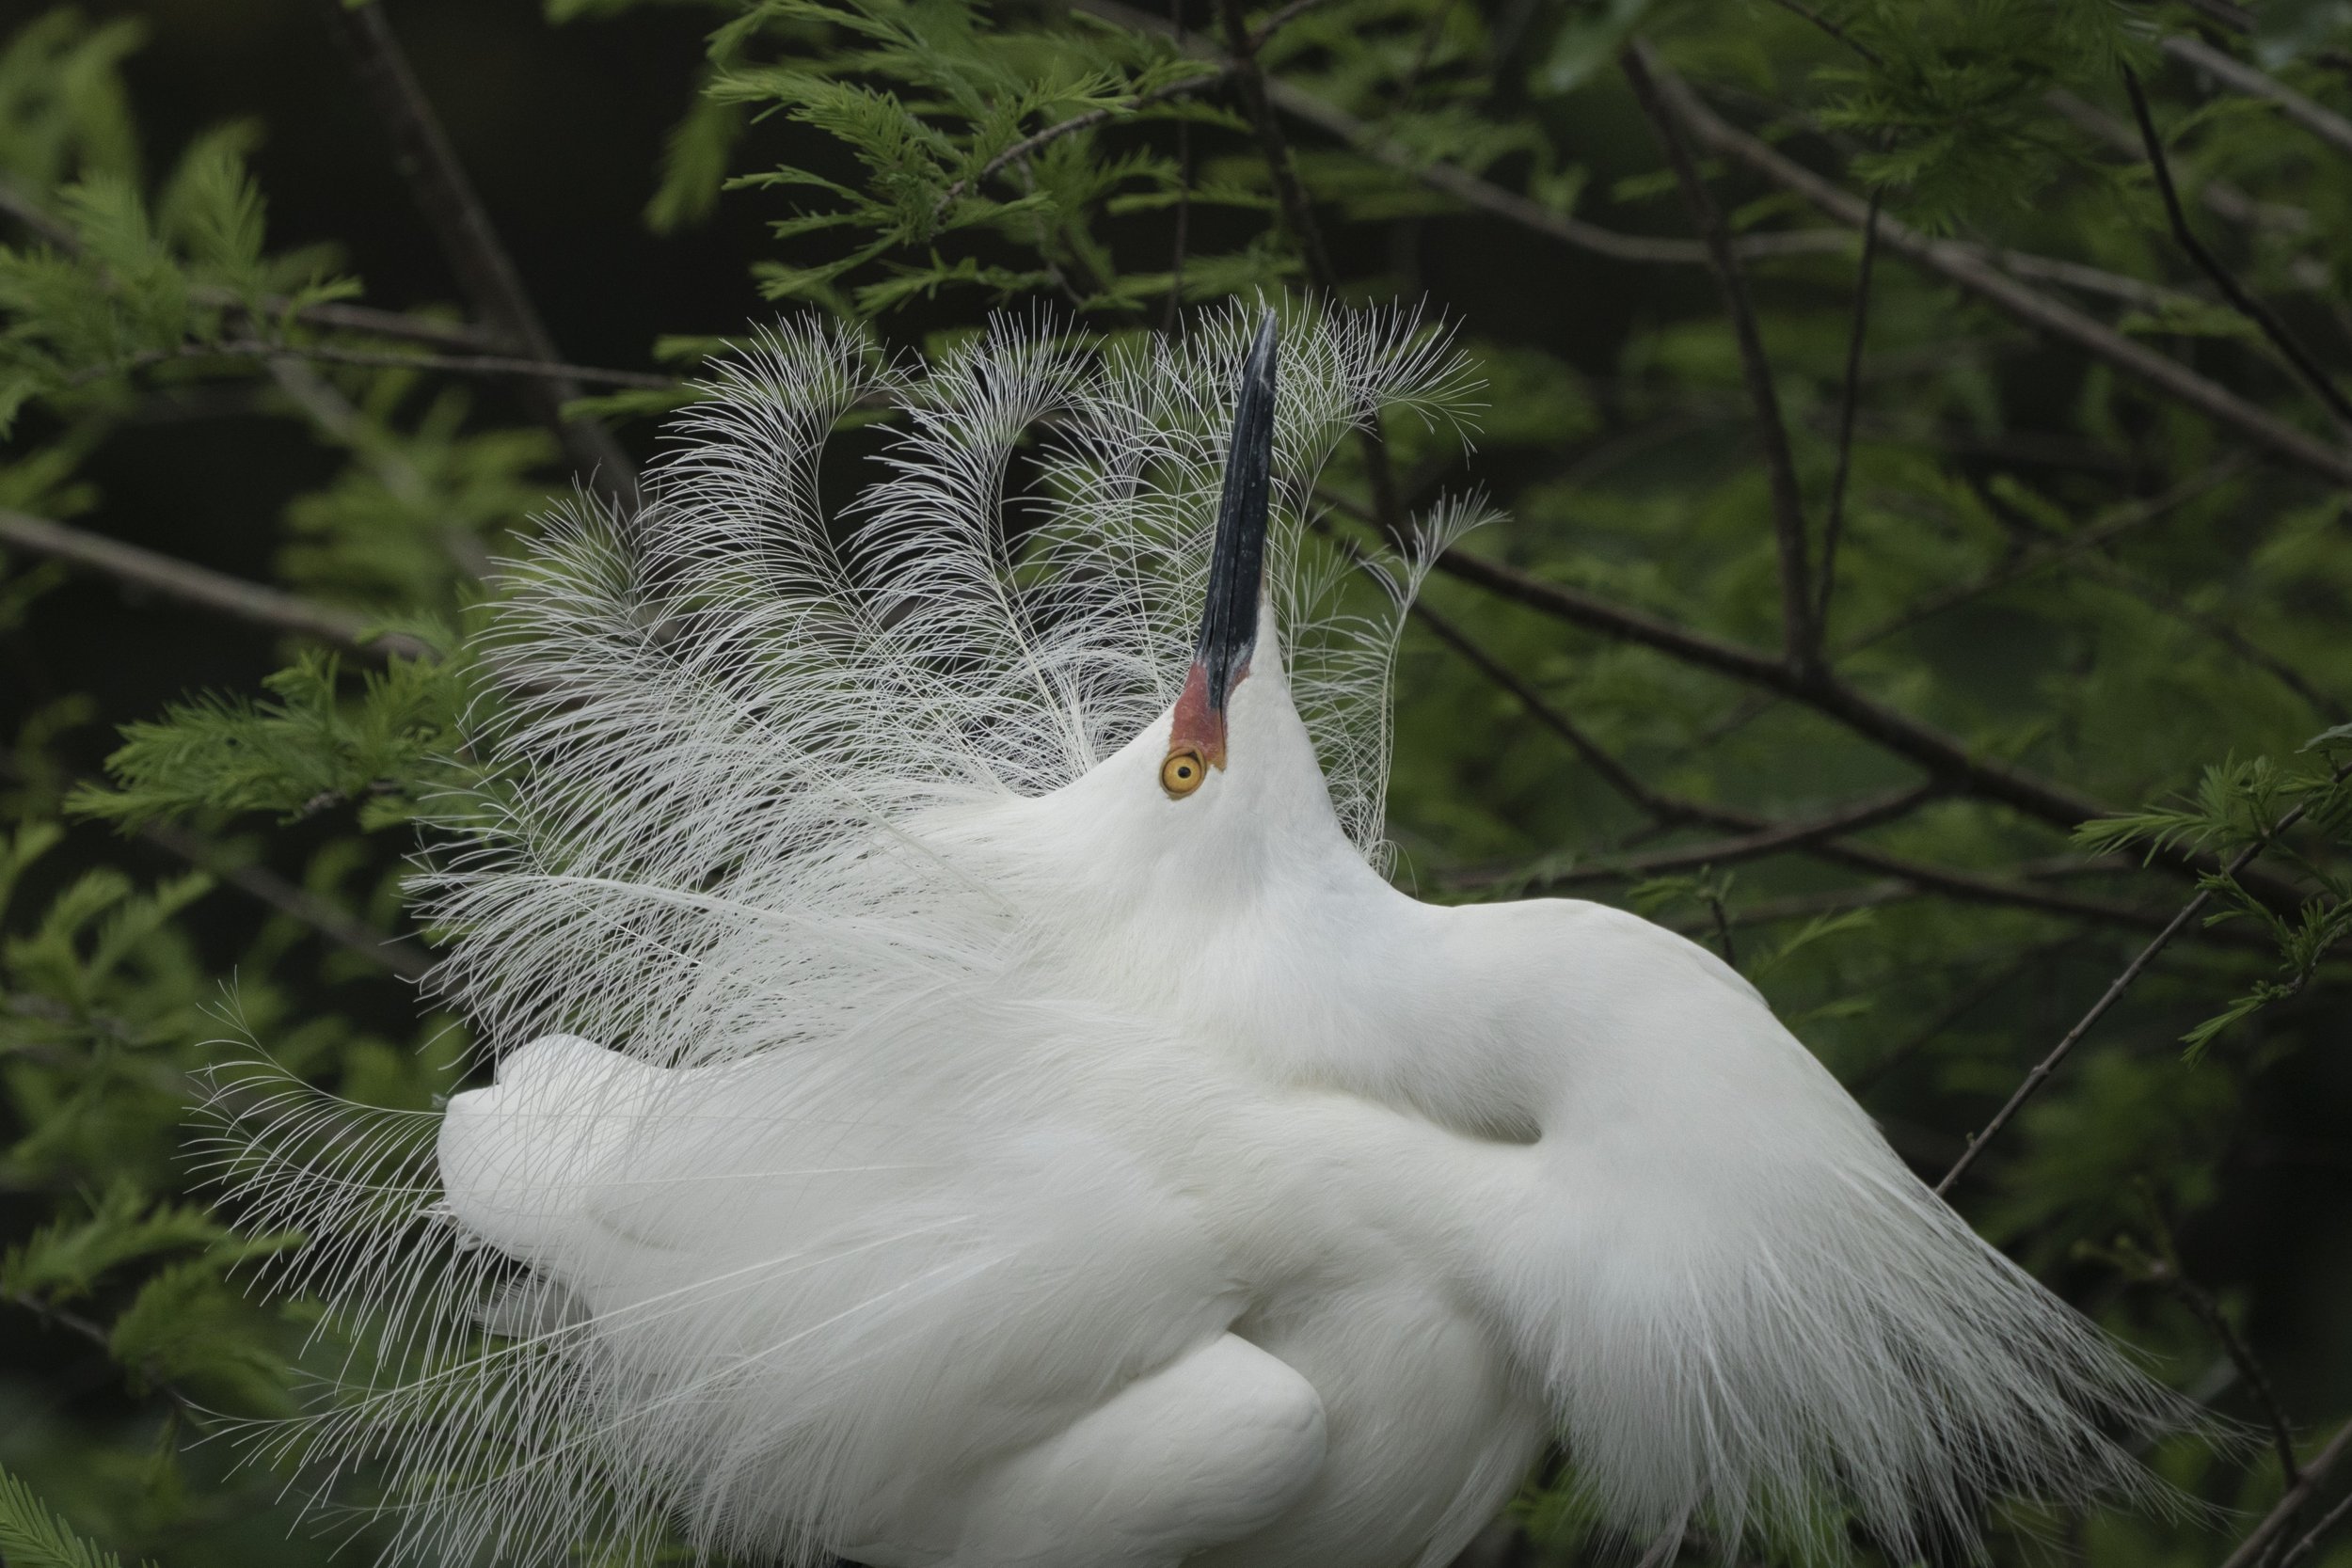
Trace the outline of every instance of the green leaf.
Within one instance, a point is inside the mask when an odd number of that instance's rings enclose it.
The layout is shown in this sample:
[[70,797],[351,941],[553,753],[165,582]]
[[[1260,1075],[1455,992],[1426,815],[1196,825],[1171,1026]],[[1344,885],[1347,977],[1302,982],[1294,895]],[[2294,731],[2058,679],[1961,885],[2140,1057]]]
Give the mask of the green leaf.
[[18,1478],[0,1468],[0,1556],[13,1568],[120,1568],[119,1560],[74,1532],[63,1519],[50,1510]]

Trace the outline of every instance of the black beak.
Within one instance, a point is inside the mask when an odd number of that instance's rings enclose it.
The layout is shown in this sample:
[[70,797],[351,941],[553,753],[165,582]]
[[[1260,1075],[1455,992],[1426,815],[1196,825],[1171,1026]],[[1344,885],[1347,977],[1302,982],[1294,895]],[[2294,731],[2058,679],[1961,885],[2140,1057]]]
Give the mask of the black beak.
[[1254,649],[1269,512],[1278,350],[1276,318],[1270,309],[1262,312],[1260,328],[1243,368],[1224,477],[1203,614],[1194,664],[1204,676],[1207,709],[1221,716],[1232,687],[1247,671]]

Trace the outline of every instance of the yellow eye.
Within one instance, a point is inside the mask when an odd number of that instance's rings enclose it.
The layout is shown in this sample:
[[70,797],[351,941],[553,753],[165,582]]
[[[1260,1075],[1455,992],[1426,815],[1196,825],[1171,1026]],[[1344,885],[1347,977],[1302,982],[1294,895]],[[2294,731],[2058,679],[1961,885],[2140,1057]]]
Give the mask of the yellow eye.
[[1195,792],[1204,781],[1207,771],[1206,761],[1198,751],[1187,747],[1172,752],[1164,761],[1160,776],[1163,787],[1171,798],[1183,799]]

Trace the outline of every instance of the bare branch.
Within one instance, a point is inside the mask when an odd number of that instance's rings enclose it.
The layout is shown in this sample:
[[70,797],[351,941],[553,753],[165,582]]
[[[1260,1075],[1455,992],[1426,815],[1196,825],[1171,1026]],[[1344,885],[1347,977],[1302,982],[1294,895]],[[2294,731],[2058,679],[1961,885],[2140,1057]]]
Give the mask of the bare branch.
[[[310,326],[418,342],[457,352],[484,353],[500,347],[497,338],[469,324],[438,321],[412,314],[331,301],[294,309],[292,318]],[[263,296],[261,303],[264,318],[282,317],[291,302],[279,296]],[[242,301],[213,297],[210,291],[199,291],[198,297],[244,311]]]
[[[1934,1188],[1939,1196],[1945,1195],[1979,1158],[1984,1147],[2013,1119],[2021,1108],[2043,1085],[2078,1043],[2143,974],[2152,962],[2212,901],[2214,888],[2202,887],[2130,962],[2090,1008],[2029,1072],[1984,1129],[1970,1137],[1966,1148]],[[2312,802],[2308,800],[2282,814],[2262,837],[2241,848],[2220,870],[2221,879],[2233,878],[2305,816]],[[2337,781],[2352,775],[2352,762],[2336,769]]]
[[[1576,247],[1619,261],[1645,264],[1705,264],[1706,247],[1694,242],[1628,234],[1566,215],[1450,164],[1427,160],[1396,143],[1380,129],[1278,77],[1263,81],[1267,101],[1280,112],[1332,135],[1375,161],[1400,171],[1466,205]],[[1744,236],[1734,242],[1735,254],[1745,260],[1774,256],[1843,252],[1851,249],[1851,242],[1844,233],[1824,230]],[[1178,38],[1172,24],[1116,0],[1073,0],[1075,8],[1137,31]],[[1199,55],[1214,53],[1203,42],[1185,45]]]
[[1592,864],[1530,877],[1520,870],[1471,870],[1440,878],[1446,887],[1468,888],[1504,885],[1534,892],[1613,880],[1635,879],[1699,866],[1726,864],[1809,847],[1820,841],[1901,818],[1939,794],[1934,784],[1925,784],[1891,791],[1811,819],[1772,824],[1729,838],[1600,860]]
[[130,369],[180,360],[220,358],[271,359],[287,356],[332,364],[527,378],[568,384],[576,396],[582,382],[648,389],[675,389],[681,385],[677,378],[657,373],[535,361],[499,356],[464,356],[395,353],[351,349],[330,344],[293,344],[254,340],[230,340],[214,343],[189,342],[169,350],[142,351],[120,361],[84,372],[75,379],[85,381]]
[[[521,348],[524,359],[555,364],[563,360],[505,248],[376,1],[319,0],[353,61],[362,87],[393,143],[395,162],[437,238],[474,312]],[[610,434],[592,421],[564,420],[561,404],[580,395],[576,384],[561,379],[524,378],[518,386],[525,400],[558,436],[581,475],[625,503],[635,499],[634,467]]]
[[1311,280],[1327,297],[1336,290],[1336,275],[1268,96],[1268,82],[1253,53],[1254,48],[1240,0],[1217,0],[1217,11],[1230,58],[1231,71],[1265,162],[1283,220],[1300,247]]
[[[2265,1553],[2274,1538],[2281,1533],[2310,1497],[2352,1447],[2352,1421],[2340,1428],[2317,1455],[2304,1468],[2300,1479],[2289,1486],[2279,1501],[2223,1564],[2221,1568],[2250,1568]],[[2301,1553],[2305,1544],[2299,1543],[2295,1552]]]
[[202,841],[168,823],[151,822],[137,828],[138,835],[241,891],[265,906],[289,916],[407,981],[421,981],[432,967],[432,957],[410,940],[388,935],[297,885],[260,866],[230,862]]
[[[2270,452],[2340,483],[2352,483],[2352,453],[2276,419],[2265,410],[2148,347],[2008,276],[1964,246],[1930,239],[1890,216],[1881,216],[1880,245],[2050,336],[2059,338],[2241,435]],[[1661,91],[1682,110],[1682,119],[1709,150],[1733,157],[1840,221],[1859,229],[1867,217],[1867,203],[1707,110],[1678,79],[1660,72]]]
[[[1800,827],[1784,846],[1820,860],[1899,879],[1902,892],[1929,892],[1963,901],[2029,909],[2062,916],[2143,929],[2155,928],[2163,917],[2131,906],[2083,897],[1917,862],[1838,837],[1808,837]],[[1754,835],[1791,832],[1790,826],[1752,813],[1672,796],[1651,789],[1518,676],[1477,646],[1446,618],[1418,604],[1415,616],[1524,705],[1532,715],[1564,739],[1614,790],[1661,827],[1702,822]],[[1501,885],[1514,879],[1497,876],[1486,885]]]
[[2199,239],[2189,226],[2171,175],[2169,165],[2137,76],[2127,66],[2122,76],[2141,138],[2175,240],[2239,313],[2253,323],[2289,363],[2296,373],[2343,423],[2352,424],[2352,404],[2268,308],[2255,298]]
[[1330,0],[1290,0],[1248,35],[1247,53],[1255,56],[1266,43],[1296,19],[1327,4]]
[[1618,62],[1639,105],[1650,120],[1699,231],[1730,321],[1764,458],[1779,565],[1784,656],[1792,666],[1806,667],[1818,654],[1818,641],[1812,629],[1812,581],[1807,558],[1806,524],[1794,461],[1772,377],[1744,279],[1730,250],[1727,230],[1708,193],[1672,112],[1661,98],[1652,75],[1648,51],[1637,40],[1619,53]]
[[2102,549],[2093,548],[2085,563],[2086,569],[2150,607],[2206,637],[2274,680],[2308,705],[2314,713],[2335,723],[2352,717],[2344,704],[2319,689],[2294,665],[2265,649],[2231,624],[2200,610],[2178,594],[2115,560]]
[[1506,565],[1468,554],[1457,547],[1441,554],[1436,564],[1449,575],[1590,630],[1650,647],[1680,660],[1783,695],[1823,713],[1879,744],[1919,764],[1957,791],[1995,800],[2066,830],[2107,811],[2104,805],[2063,785],[1983,759],[1956,738],[1884,706],[1827,672],[1798,673],[1765,654],[1607,600],[1585,591],[1544,580]]
[[2167,55],[2199,69],[2240,94],[2265,99],[2278,105],[2285,117],[2342,153],[2352,154],[2352,121],[2280,82],[2272,76],[2185,34],[2167,37],[2160,46]]
[[51,214],[27,194],[18,189],[11,181],[0,180],[0,210],[54,247],[69,254],[79,254],[83,248],[77,236],[70,227]]
[[2275,1568],[2288,1568],[2309,1557],[2318,1546],[2325,1536],[2352,1514],[2352,1492],[2348,1492],[2291,1548],[2276,1560]]
[[2287,1485],[2299,1480],[2301,1472],[2294,1449],[2292,1433],[2268,1375],[2212,1293],[2187,1275],[2173,1254],[2169,1234],[2163,1238],[2167,1256],[2154,1260],[2148,1272],[2151,1279],[2170,1289],[2208,1328],[2263,1411],[2265,1426]]
[[2234,474],[2243,464],[2236,453],[2156,496],[2124,506],[2110,515],[2056,542],[1951,588],[1921,599],[1883,623],[1843,642],[1836,651],[1841,657],[1864,649],[1950,610],[2106,544],[2164,515]]
[[1826,636],[1835,587],[1836,556],[1843,530],[1856,413],[1858,408],[1863,354],[1867,332],[1871,274],[1882,204],[1881,193],[1873,192],[1863,230],[1863,246],[1854,286],[1854,299],[1838,418],[1836,461],[1823,534],[1818,596],[1812,621],[1814,644],[1808,657],[1819,657],[1820,640]]
[[400,631],[379,631],[367,617],[36,516],[0,507],[0,545],[63,561],[181,601],[283,632],[308,637],[380,658],[390,656],[430,659],[437,656],[427,644]]
[[1461,632],[1448,618],[1418,599],[1411,607],[1412,615],[1493,683],[1512,695],[1531,715],[1560,737],[1616,793],[1656,822],[1670,826],[1693,819],[1688,804],[1655,792],[1564,714],[1546,700],[1515,673]]
[[1835,22],[1798,0],[1772,0],[1781,8],[1802,18],[1872,65],[1883,66],[1883,56],[1875,50],[1862,42]]

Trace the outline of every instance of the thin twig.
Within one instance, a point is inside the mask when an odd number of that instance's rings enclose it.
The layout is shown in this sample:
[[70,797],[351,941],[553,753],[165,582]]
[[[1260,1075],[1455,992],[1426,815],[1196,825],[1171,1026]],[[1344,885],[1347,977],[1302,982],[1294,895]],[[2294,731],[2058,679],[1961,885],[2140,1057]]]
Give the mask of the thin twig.
[[151,822],[136,829],[138,835],[243,892],[259,902],[307,926],[343,947],[412,982],[421,980],[432,968],[433,958],[412,941],[389,935],[352,916],[326,900],[261,866],[232,862],[201,841],[167,822]]
[[2204,71],[2240,94],[2262,98],[2278,105],[2285,117],[2342,153],[2352,154],[2352,121],[2292,88],[2268,74],[2185,34],[2167,37],[2160,46],[2166,54]]
[[2052,949],[2035,945],[1947,1004],[1934,1018],[1845,1082],[1847,1089],[1857,1098],[1928,1047],[1981,1005],[1991,1000],[2033,964],[2048,957]]
[[1446,887],[1474,888],[1501,883],[1535,893],[1601,881],[1635,879],[1708,864],[1728,864],[1809,847],[1819,842],[1902,818],[1939,795],[1933,784],[1890,791],[1806,820],[1776,823],[1729,838],[1618,857],[1531,877],[1520,871],[1474,870],[1442,878]]
[[[1278,77],[1264,80],[1266,99],[1279,111],[1336,137],[1359,152],[1470,207],[1583,250],[1620,261],[1643,264],[1705,264],[1705,246],[1691,241],[1628,234],[1562,214],[1443,161],[1435,162],[1400,144],[1382,130]],[[1816,230],[1743,236],[1734,243],[1740,259],[1840,252],[1851,248],[1851,241],[1839,231]],[[1073,0],[1074,8],[1140,32],[1182,39],[1168,22],[1117,0]],[[1213,53],[1197,40],[1184,45],[1197,55]]]
[[458,518],[452,509],[438,505],[435,483],[401,442],[380,439],[370,418],[337,388],[302,360],[279,356],[267,361],[271,378],[324,438],[355,455],[395,499],[433,520],[433,526],[452,562],[469,577],[485,581],[496,574],[496,563],[481,536]]
[[266,359],[290,356],[320,362],[370,368],[403,369],[495,376],[524,377],[569,384],[576,394],[583,382],[647,389],[674,390],[681,385],[677,378],[657,373],[545,362],[500,356],[410,354],[350,349],[329,344],[293,344],[254,340],[230,340],[215,343],[184,343],[173,349],[141,351],[119,361],[83,372],[77,379],[89,380],[132,369],[181,360],[228,357]]
[[1606,599],[1579,588],[1547,581],[1511,566],[1466,552],[1457,546],[1438,557],[1438,569],[1494,594],[1605,636],[1647,646],[1676,659],[1788,697],[1840,721],[1846,727],[1915,762],[1960,792],[1997,800],[2068,831],[2107,808],[2062,784],[1992,762],[1954,737],[1885,706],[1825,672],[1801,675],[1767,654]]
[[[1177,163],[1177,182],[1168,287],[1162,329],[1164,334],[1173,337],[1179,325],[1183,295],[1183,284],[1189,235],[1189,195],[1193,167],[1189,118],[1179,117],[1176,125]],[[1169,0],[1169,21],[1180,47],[1184,42],[1183,0]]]
[[1256,57],[1240,0],[1217,0],[1217,8],[1233,79],[1265,162],[1283,221],[1299,246],[1311,282],[1327,295],[1336,288],[1336,276],[1268,95],[1268,82]]
[[[2211,902],[2215,889],[2210,885],[2201,888],[2114,979],[2100,998],[2042,1061],[2038,1062],[1984,1128],[1970,1137],[1965,1149],[1934,1188],[1939,1196],[1947,1194],[1980,1155],[1982,1150],[2015,1117],[2089,1032],[2137,980],[2153,961]],[[2280,816],[2261,837],[2242,847],[2221,869],[2220,879],[2233,879],[2262,852],[2302,819],[2312,803],[2309,798]],[[2336,781],[2352,775],[2352,761],[2336,769]]]
[[2267,1548],[2273,1538],[2281,1532],[2352,1445],[2352,1422],[2346,1422],[2303,1469],[2301,1479],[2289,1486],[2279,1501],[2225,1561],[2221,1568],[2250,1568]]
[[311,638],[376,657],[433,658],[432,647],[405,633],[380,630],[367,617],[43,518],[0,507],[0,544],[103,573],[131,585],[276,630]]
[[1808,560],[1806,525],[1794,460],[1772,376],[1743,276],[1730,249],[1727,229],[1706,188],[1675,116],[1659,92],[1646,48],[1636,40],[1620,52],[1617,60],[1637,103],[1652,124],[1704,244],[1731,325],[1765,463],[1779,567],[1785,658],[1794,667],[1810,666],[1819,652],[1812,627],[1812,582]]
[[1854,298],[1837,425],[1836,454],[1823,532],[1817,600],[1812,624],[1816,645],[1812,657],[1819,657],[1819,641],[1826,637],[1835,586],[1836,558],[1843,530],[1867,321],[1871,277],[1883,196],[1874,190],[1863,230],[1863,243],[1854,288]]
[[[1519,678],[1463,634],[1448,618],[1418,604],[1413,614],[1562,738],[1614,791],[1661,828],[1699,822],[1754,835],[1785,829],[1786,825],[1752,813],[1668,795],[1652,789]],[[1817,859],[1899,879],[1906,893],[1926,891],[1963,901],[2028,909],[2042,912],[2141,929],[2153,928],[2161,917],[2127,905],[2082,897],[1914,861],[1839,837],[1794,841],[1788,847]],[[1489,877],[1491,885],[1515,885],[1513,877]]]
[[2339,421],[2352,426],[2352,403],[2266,306],[2254,297],[2199,239],[2189,226],[2173,181],[2167,156],[2137,73],[2125,66],[2122,76],[2174,239],[2238,312],[2255,325],[2289,363],[2298,378],[2327,405]]
[[[428,343],[448,349],[478,351],[497,347],[497,340],[473,326],[342,302],[324,302],[296,308],[287,296],[266,293],[249,305],[245,296],[217,285],[192,286],[189,296],[200,305],[225,309],[250,321],[272,323],[288,317],[312,326]],[[6,179],[0,179],[0,211],[19,221],[56,248],[73,257],[85,254],[78,234]]]
[[1842,26],[1798,0],[1773,0],[1774,4],[1804,20],[1872,65],[1883,66],[1883,58],[1877,51],[1856,39]]
[[[2068,342],[2283,458],[2339,483],[2352,483],[2352,451],[2319,440],[2191,370],[2004,273],[1966,247],[1930,239],[1890,216],[1881,215],[1879,244],[2035,328]],[[1682,110],[1681,119],[1708,149],[1736,159],[1837,220],[1858,229],[1867,217],[1867,203],[1712,114],[1677,78],[1660,71],[1661,90]]]
[[1277,35],[1295,20],[1330,2],[1330,0],[1290,0],[1248,36],[1247,53],[1255,55]]
[[1735,970],[1739,967],[1735,940],[1724,899],[1719,893],[1709,891],[1705,899],[1712,919],[1721,955],[1725,964]]
[[[362,88],[392,141],[394,159],[477,315],[520,348],[523,359],[550,364],[564,361],[505,248],[376,0],[318,0],[354,62]],[[517,383],[522,398],[561,440],[575,467],[616,501],[634,502],[636,488],[634,467],[611,434],[593,421],[564,419],[561,405],[580,396],[576,383],[526,376]]]
[[[2302,1472],[2294,1449],[2292,1432],[2265,1370],[2214,1296],[2183,1271],[2176,1258],[2169,1256],[2154,1261],[2148,1277],[2170,1289],[2207,1327],[2264,1413],[2264,1421],[2287,1485],[2299,1481]],[[2163,1238],[2169,1255],[2170,1238]]]
[[72,255],[79,255],[83,248],[80,240],[71,227],[46,211],[28,194],[16,187],[12,182],[0,179],[0,210],[56,249]]
[[[2198,198],[2201,204],[2228,222],[2252,230],[2304,234],[2312,229],[2311,213],[2300,207],[2257,199],[2237,185],[2219,175],[2209,175],[2199,183]],[[2043,102],[2063,118],[2119,153],[2137,161],[2145,156],[2138,130],[2067,90],[2056,87],[2044,93]],[[2305,256],[2290,261],[2289,272],[2307,287],[2326,288],[2329,276],[2325,267]]]
[[1911,628],[1931,618],[2027,578],[2083,552],[2099,547],[2164,515],[2229,478],[2243,467],[2243,457],[2234,453],[2157,496],[2127,505],[2109,516],[2041,549],[2030,551],[1977,578],[1915,602],[1887,620],[1842,642],[1836,651],[1840,657],[1854,653]]
[[1202,76],[1175,83],[1136,95],[1124,102],[1084,112],[1046,127],[1005,149],[972,175],[953,182],[942,194],[934,207],[933,223],[943,220],[955,201],[1008,167],[1065,136],[1134,113],[1158,103],[1203,91],[1223,82],[1228,71],[1220,70]]
[[[422,343],[452,351],[481,353],[499,347],[497,337],[469,324],[440,321],[406,313],[345,303],[332,302],[293,309],[292,319],[311,326]],[[290,302],[281,296],[264,295],[259,302],[259,321],[272,323],[285,316]],[[222,305],[254,320],[241,300],[213,297],[213,290],[195,290],[198,299]]]
[[1693,819],[1685,804],[1653,790],[1513,671],[1463,633],[1450,619],[1418,599],[1411,607],[1411,614],[1486,677],[1516,699],[1530,714],[1556,735],[1617,794],[1661,825],[1675,825]]
[[1460,0],[1444,0],[1431,14],[1431,18],[1422,33],[1413,60],[1401,79],[1394,96],[1393,107],[1399,111],[1408,106],[1433,56],[1445,26]]
[[[1240,0],[1217,0],[1217,10],[1230,55],[1229,69],[1257,138],[1284,223],[1299,248],[1311,283],[1327,301],[1337,301],[1338,277],[1309,198],[1268,96],[1270,84],[1255,55]],[[1377,527],[1392,547],[1403,549],[1410,544],[1381,418],[1376,409],[1358,432]]]
[[2347,1492],[2296,1544],[2276,1560],[2272,1568],[2290,1568],[2314,1552],[2324,1537],[2352,1514],[2352,1492]]
[[[1624,641],[1646,646],[1678,660],[1800,703],[1882,748],[1917,763],[1949,792],[1994,800],[2068,832],[2110,808],[2057,782],[1994,762],[1957,738],[1879,703],[1822,665],[1800,671],[1759,651],[1457,548],[1438,555],[1435,569],[1562,621]],[[2292,885],[2274,879],[2249,879],[2249,889],[2280,911],[2296,909],[2301,895]],[[2217,867],[2212,856],[2159,850],[2155,862],[2180,873],[2201,877]],[[2098,906],[2093,916],[2153,928],[2155,919],[2124,906]],[[1327,489],[1316,494],[1341,510],[1369,520],[1371,509]],[[2013,903],[2000,883],[1985,883],[1963,895]],[[1733,820],[1720,816],[1708,819],[1740,829],[1761,826],[1760,819]],[[2080,906],[2067,912],[2090,913]]]
[[2321,690],[2294,665],[2265,649],[2234,626],[2202,611],[2166,586],[2153,581],[2100,550],[2093,549],[2085,563],[2087,571],[2107,579],[2110,585],[2208,638],[2272,679],[2329,722],[2342,722],[2352,716],[2342,702]]

